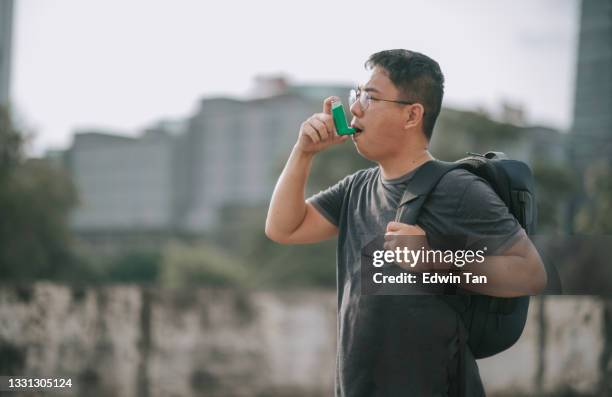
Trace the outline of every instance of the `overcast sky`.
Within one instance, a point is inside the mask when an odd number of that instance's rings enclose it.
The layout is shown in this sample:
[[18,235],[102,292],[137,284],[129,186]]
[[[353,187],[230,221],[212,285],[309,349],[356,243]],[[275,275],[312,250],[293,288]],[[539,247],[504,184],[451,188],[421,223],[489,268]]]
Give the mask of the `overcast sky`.
[[256,2],[183,0],[162,1],[140,0],[16,0],[13,54],[13,99],[20,117],[37,133],[31,152],[41,153],[48,148],[60,148],[69,145],[75,128],[104,127],[134,135],[142,128],[164,118],[186,117],[193,112],[199,98],[212,95],[243,96],[252,86],[252,77],[258,74],[283,73],[299,84],[332,82],[353,83],[364,80],[363,63],[371,53],[387,48],[407,48],[425,53],[439,62],[446,77],[445,105],[466,108],[483,107],[494,110],[502,100],[523,104],[530,122],[568,130],[572,117],[575,63],[579,11],[577,0],[521,0],[349,1],[312,0],[297,2],[260,1]]

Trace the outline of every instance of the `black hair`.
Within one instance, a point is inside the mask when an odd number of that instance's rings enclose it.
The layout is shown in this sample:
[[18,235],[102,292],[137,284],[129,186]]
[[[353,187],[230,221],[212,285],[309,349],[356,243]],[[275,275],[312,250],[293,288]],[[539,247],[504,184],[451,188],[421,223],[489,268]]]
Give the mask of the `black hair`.
[[366,69],[372,69],[377,66],[384,69],[392,82],[399,90],[403,100],[410,102],[420,103],[424,108],[423,123],[423,131],[427,139],[431,139],[436,120],[440,112],[444,91],[444,77],[437,62],[424,54],[403,49],[395,49],[378,52],[371,55],[365,64]]

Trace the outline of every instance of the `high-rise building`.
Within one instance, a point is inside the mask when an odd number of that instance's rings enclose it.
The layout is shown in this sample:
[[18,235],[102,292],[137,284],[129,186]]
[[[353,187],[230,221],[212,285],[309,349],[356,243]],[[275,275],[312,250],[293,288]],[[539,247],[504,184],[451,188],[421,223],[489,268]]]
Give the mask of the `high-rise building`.
[[12,39],[13,17],[13,0],[1,0],[0,3],[0,106],[8,106],[10,97],[10,87],[12,54]]
[[85,232],[120,231],[169,231],[174,229],[174,189],[173,182],[174,140],[167,132],[159,130],[149,130],[139,139],[92,131],[76,133],[68,161],[73,179],[79,194],[79,205],[72,215],[72,225],[75,230]]
[[203,100],[197,113],[192,117],[188,138],[192,150],[197,153],[193,158],[191,171],[192,201],[189,211],[185,214],[184,223],[188,230],[193,231],[209,228],[219,221],[219,207],[226,205],[258,205],[266,202],[271,195],[279,171],[273,168],[283,163],[281,157],[286,156],[295,140],[301,122],[317,110],[318,105],[300,95],[286,94],[246,101],[240,101],[223,98],[214,98]]
[[581,7],[580,30],[575,95],[572,151],[576,161],[582,166],[595,158],[608,157],[612,156],[612,0],[584,0]]

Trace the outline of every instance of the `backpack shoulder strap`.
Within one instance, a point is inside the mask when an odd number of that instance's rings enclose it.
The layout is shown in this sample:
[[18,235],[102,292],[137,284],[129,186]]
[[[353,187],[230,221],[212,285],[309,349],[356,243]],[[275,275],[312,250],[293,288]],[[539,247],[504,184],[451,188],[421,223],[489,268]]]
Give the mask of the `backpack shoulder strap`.
[[[446,162],[437,160],[433,160],[425,163],[417,169],[416,173],[408,182],[401,199],[396,214],[395,221],[410,224],[415,224],[419,213],[430,192],[432,192],[442,177],[451,170],[462,167],[462,164],[453,162]],[[407,203],[415,201],[410,207],[409,212]]]

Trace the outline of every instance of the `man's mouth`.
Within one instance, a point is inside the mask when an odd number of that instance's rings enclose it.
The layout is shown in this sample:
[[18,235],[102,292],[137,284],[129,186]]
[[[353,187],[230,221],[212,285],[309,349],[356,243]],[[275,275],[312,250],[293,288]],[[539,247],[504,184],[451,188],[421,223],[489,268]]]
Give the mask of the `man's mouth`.
[[355,124],[351,124],[351,127],[355,129],[355,131],[354,135],[357,135],[362,133],[363,131],[364,130]]

